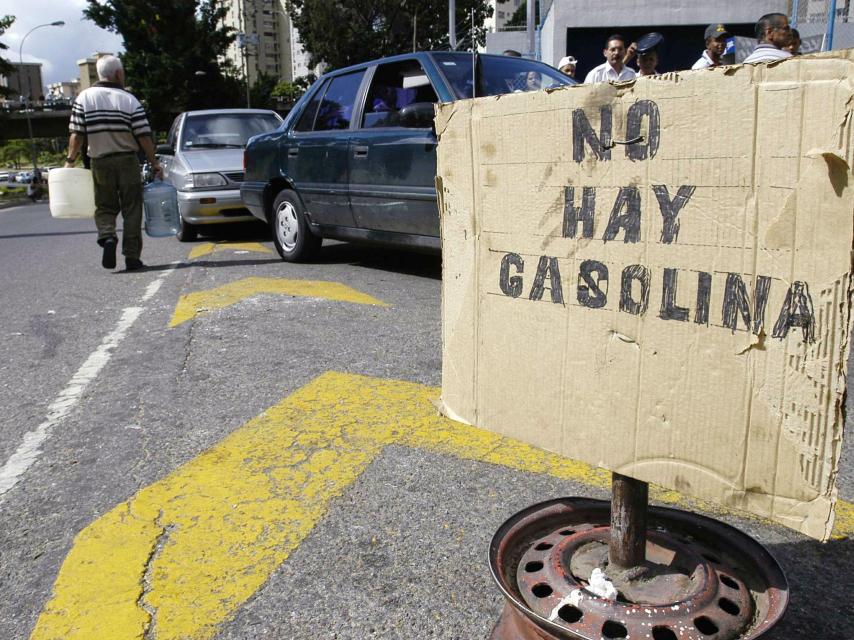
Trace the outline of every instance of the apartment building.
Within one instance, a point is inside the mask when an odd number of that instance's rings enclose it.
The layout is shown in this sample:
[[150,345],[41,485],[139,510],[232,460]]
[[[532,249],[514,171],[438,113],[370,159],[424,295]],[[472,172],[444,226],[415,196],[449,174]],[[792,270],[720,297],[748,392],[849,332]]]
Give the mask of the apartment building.
[[0,76],[0,86],[9,89],[9,102],[19,102],[23,96],[26,101],[32,103],[42,101],[45,94],[42,77],[42,64],[29,62],[12,62],[14,69],[8,76]]
[[54,100],[74,100],[81,90],[79,80],[73,80],[71,81],[63,81],[47,84],[48,93],[45,96]]
[[107,52],[95,52],[86,58],[78,60],[77,64],[79,71],[79,85],[78,92],[90,87],[95,84],[98,80],[96,65],[98,59],[104,56],[114,54]]
[[235,66],[240,74],[248,77],[250,84],[254,84],[262,73],[282,80],[291,81],[293,76],[291,49],[291,21],[286,9],[284,0],[230,0],[226,24],[235,30],[238,34],[236,41],[227,50],[226,56]]

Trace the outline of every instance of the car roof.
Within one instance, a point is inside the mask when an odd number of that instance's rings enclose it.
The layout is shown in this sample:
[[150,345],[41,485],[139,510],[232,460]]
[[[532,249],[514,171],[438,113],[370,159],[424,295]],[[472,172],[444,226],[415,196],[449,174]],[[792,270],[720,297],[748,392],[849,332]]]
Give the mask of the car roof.
[[[415,58],[420,59],[426,59],[435,54],[450,55],[454,55],[460,57],[470,57],[474,54],[470,52],[442,50],[444,51],[423,51],[401,54],[368,61],[332,71],[321,76],[322,78],[335,76],[346,73],[367,68],[374,65]],[[494,54],[478,54],[479,57],[498,58],[504,58],[505,56]],[[546,64],[540,61],[524,58],[530,62],[541,64]]]
[[271,114],[278,115],[275,111],[267,109],[230,108],[228,109],[213,109],[189,111],[183,113],[188,116],[211,115],[245,114]]

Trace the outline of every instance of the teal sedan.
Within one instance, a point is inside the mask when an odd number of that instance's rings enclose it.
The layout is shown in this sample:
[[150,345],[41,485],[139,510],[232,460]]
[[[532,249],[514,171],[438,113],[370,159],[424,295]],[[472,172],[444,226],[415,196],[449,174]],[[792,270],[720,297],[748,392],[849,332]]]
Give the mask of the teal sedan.
[[285,261],[307,261],[317,254],[324,238],[438,251],[440,247],[438,211],[435,186],[437,137],[433,127],[434,103],[522,91],[535,91],[577,83],[547,64],[521,58],[454,52],[419,52],[360,64],[326,74],[313,84],[277,130],[250,138],[244,154],[245,179],[240,188],[242,201],[254,216],[270,224],[276,248]]

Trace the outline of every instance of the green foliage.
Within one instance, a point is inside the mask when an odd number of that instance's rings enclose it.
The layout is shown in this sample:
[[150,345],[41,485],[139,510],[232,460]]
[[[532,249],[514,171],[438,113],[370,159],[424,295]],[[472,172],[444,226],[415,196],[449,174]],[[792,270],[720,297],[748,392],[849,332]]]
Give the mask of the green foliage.
[[[14,66],[4,58],[2,52],[8,49],[8,45],[0,42],[0,75],[4,75],[8,76],[14,69]],[[7,15],[0,17],[0,36],[3,36],[5,32],[15,21],[15,17],[10,15]],[[0,87],[0,95],[9,95],[9,90],[5,87]]]
[[250,103],[253,108],[272,109],[276,108],[276,98],[272,95],[277,85],[277,77],[261,72],[256,81],[250,89]]
[[[29,139],[12,139],[4,142],[0,147],[0,166],[7,168],[19,169],[31,166],[31,152]],[[67,137],[61,138],[35,138],[33,142],[35,146],[38,166],[42,167],[46,166],[63,165],[67,151]]]
[[26,165],[30,162],[30,150],[29,141],[17,139],[7,141],[0,149],[0,163],[6,167],[18,169],[22,166],[22,163]]
[[[310,53],[312,66],[323,63],[334,69],[385,56],[413,51],[413,34],[416,50],[439,50],[448,48],[448,0],[375,0],[369,3],[362,0],[290,0],[289,7],[293,22],[306,49]],[[484,20],[493,13],[488,0],[457,0],[457,20],[458,48],[471,47],[472,34],[477,45],[485,41]],[[471,12],[474,8],[475,33],[471,34]]]
[[87,0],[88,5],[83,14],[98,26],[121,35],[125,51],[122,57],[127,83],[147,108],[153,127],[166,128],[174,114],[189,109],[228,106],[236,106],[239,84],[230,65],[221,58],[235,37],[233,30],[222,23],[229,10],[225,0]]
[[[527,27],[527,4],[526,0],[523,0],[519,7],[515,10],[513,14],[505,24],[505,26],[510,27],[514,26],[519,27]],[[538,1],[535,6],[535,23],[540,24],[540,4]]]
[[305,87],[301,87],[296,84],[297,83],[284,81],[276,84],[271,93],[271,97],[275,98],[282,103],[292,105],[302,96],[306,89]]

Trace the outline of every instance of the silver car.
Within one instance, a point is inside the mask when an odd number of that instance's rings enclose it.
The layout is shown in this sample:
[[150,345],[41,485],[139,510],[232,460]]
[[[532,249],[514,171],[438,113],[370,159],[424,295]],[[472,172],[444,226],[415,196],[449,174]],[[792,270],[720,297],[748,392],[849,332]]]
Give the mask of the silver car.
[[249,221],[255,220],[241,200],[240,187],[244,178],[243,151],[247,141],[252,136],[277,129],[283,120],[274,111],[257,109],[220,109],[184,112],[177,117],[170,128],[166,144],[156,147],[165,179],[177,188],[181,225],[178,237],[182,242],[194,240],[201,225]]

